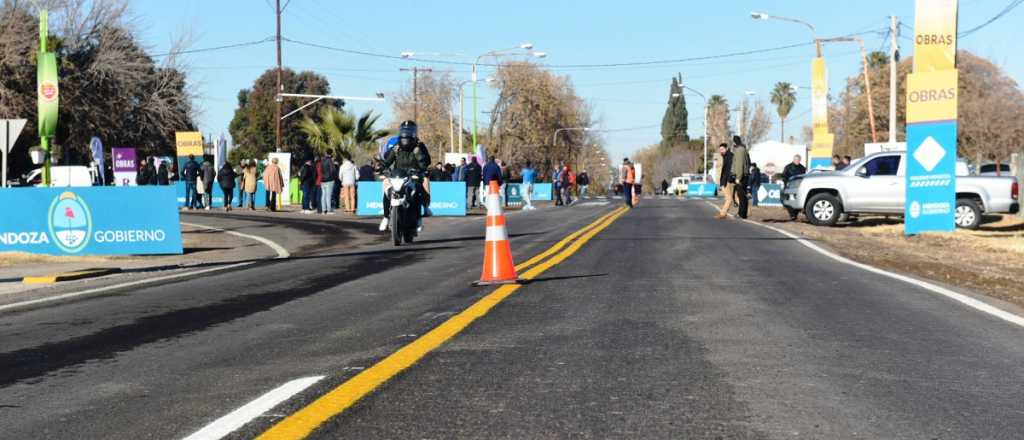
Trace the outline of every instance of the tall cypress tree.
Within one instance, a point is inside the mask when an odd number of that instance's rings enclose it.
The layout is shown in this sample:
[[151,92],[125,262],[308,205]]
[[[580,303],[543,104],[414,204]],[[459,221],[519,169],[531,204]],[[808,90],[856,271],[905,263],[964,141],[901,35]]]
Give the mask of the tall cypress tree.
[[662,137],[661,146],[664,149],[669,149],[685,147],[689,140],[687,132],[688,124],[688,115],[685,98],[683,94],[682,78],[681,74],[677,77],[673,77],[671,82],[668,105],[662,121],[661,132]]

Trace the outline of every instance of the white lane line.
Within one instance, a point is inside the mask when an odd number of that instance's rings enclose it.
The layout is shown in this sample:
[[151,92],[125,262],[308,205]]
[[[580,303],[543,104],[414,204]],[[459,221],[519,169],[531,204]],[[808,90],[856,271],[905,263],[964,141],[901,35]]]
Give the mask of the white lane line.
[[279,259],[290,258],[290,253],[285,248],[270,240],[263,237],[226,230],[219,228],[197,224],[184,222],[180,222],[183,225],[194,227],[221,232],[240,237],[251,239],[266,245],[277,253],[277,258]]
[[324,378],[326,376],[316,376],[293,380],[267,393],[213,422],[196,432],[183,439],[185,440],[218,440],[228,435],[251,421]]
[[75,292],[49,297],[19,302],[0,306],[0,312],[40,304],[64,300],[72,298],[90,295],[123,288],[194,276],[216,271],[218,271],[255,264],[253,262],[244,262],[194,271],[193,271],[140,280]]
[[[817,245],[803,238],[784,230],[771,226],[744,219],[744,222],[766,228],[788,237],[809,248],[838,262],[859,268],[863,270],[901,281],[941,295],[982,312],[996,317],[1013,324],[1024,327],[1024,317],[1006,311],[971,297],[931,283],[906,276],[886,271],[869,265],[854,261],[824,249]],[[710,206],[715,207],[713,203],[707,202]]]

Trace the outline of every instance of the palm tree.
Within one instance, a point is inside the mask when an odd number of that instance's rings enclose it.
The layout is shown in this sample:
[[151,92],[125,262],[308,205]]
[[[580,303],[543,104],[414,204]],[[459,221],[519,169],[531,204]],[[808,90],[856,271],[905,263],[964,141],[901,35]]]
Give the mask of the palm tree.
[[780,118],[780,141],[785,143],[785,135],[784,133],[785,121],[796,102],[796,96],[793,86],[787,82],[778,82],[775,86],[771,94],[771,102],[777,106],[777,112]]
[[368,111],[357,119],[349,113],[335,107],[324,107],[317,116],[317,120],[307,117],[300,122],[298,128],[305,134],[310,145],[317,152],[322,154],[330,150],[334,150],[339,153],[352,153],[352,148],[362,148],[372,144],[391,133],[387,130],[374,128],[381,115],[374,115],[372,111]]

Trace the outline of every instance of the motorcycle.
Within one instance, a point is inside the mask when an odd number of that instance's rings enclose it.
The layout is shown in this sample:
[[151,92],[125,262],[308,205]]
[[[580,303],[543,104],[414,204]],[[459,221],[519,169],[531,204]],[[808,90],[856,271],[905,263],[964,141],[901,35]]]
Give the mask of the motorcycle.
[[384,181],[384,189],[391,207],[389,222],[391,236],[395,246],[400,246],[403,241],[408,244],[412,244],[416,236],[420,217],[420,204],[416,202],[420,195],[418,181],[422,178],[417,173],[407,171],[395,170]]

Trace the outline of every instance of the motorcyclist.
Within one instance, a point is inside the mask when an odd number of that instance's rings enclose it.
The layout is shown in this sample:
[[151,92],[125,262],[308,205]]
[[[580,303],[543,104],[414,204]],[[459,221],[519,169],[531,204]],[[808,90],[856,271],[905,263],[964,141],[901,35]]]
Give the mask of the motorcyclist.
[[[418,187],[416,191],[418,195],[413,201],[413,212],[420,213],[420,206],[426,207],[425,212],[429,215],[430,196],[424,189],[422,178],[423,174],[428,170],[431,160],[427,146],[418,139],[418,127],[414,121],[408,120],[400,124],[397,147],[388,152],[381,163],[379,168],[386,171],[401,170],[406,170],[413,174],[421,177],[416,183]],[[387,192],[387,187],[385,187],[383,200],[384,214],[379,230],[386,231],[389,225],[390,211],[391,207]]]

